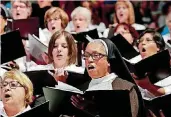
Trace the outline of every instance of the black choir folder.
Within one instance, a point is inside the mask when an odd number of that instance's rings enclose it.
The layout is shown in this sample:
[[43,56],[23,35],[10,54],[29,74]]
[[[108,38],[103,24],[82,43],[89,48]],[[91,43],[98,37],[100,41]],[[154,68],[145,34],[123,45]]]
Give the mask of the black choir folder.
[[21,33],[17,30],[13,31],[12,31],[5,34],[1,35],[1,64],[11,61],[24,56],[26,55],[24,47],[22,41],[20,34]]
[[170,111],[171,107],[171,103],[170,98],[171,100],[171,94],[166,94],[168,95],[165,95],[153,98],[154,99],[144,99],[144,100],[146,107],[152,111],[154,112],[157,117],[160,116],[159,113],[160,110],[162,110],[165,116],[166,117],[171,117],[171,112]]
[[[57,112],[61,114],[61,112],[62,112],[66,113],[60,109],[63,107],[66,109],[68,107],[72,107],[72,108],[68,110],[74,110],[73,108],[74,108],[77,109],[71,104],[71,100],[70,97],[77,94],[81,95],[87,99],[93,99],[94,107],[94,108],[96,111],[95,113],[99,115],[101,117],[115,117],[113,116],[120,117],[132,117],[131,112],[130,99],[128,90],[90,90],[82,91],[70,85],[63,83],[59,83],[58,81],[58,86],[53,88],[54,87],[43,87],[44,95],[45,95],[45,99],[50,102],[49,109],[52,113]],[[76,115],[77,117],[80,110],[78,112],[78,110],[76,111],[71,111],[74,112],[70,115]],[[86,116],[85,115],[80,116],[79,114],[79,117],[84,117]],[[66,104],[68,105],[63,105],[67,103],[65,102],[70,102]],[[124,104],[124,108],[123,105],[120,104]],[[88,112],[89,114],[92,112]],[[91,114],[91,115],[96,116],[92,114]],[[88,114],[87,116],[85,117],[88,117]],[[65,98],[68,97],[70,98]]]
[[28,34],[33,34],[37,36],[38,38],[39,36],[39,19],[36,17],[32,17],[27,19],[22,19],[9,21],[9,25],[12,30],[20,29],[19,30],[21,34],[21,37],[24,39],[28,39]]
[[86,38],[87,36],[87,35],[93,39],[98,39],[99,37],[97,29],[92,29],[94,30],[91,30],[83,32],[76,33],[72,33],[72,35],[75,39],[75,40],[79,42],[87,43],[90,41]]
[[127,59],[130,59],[138,55],[139,55],[139,51],[138,53],[134,48],[133,45],[130,44],[122,35],[118,34],[117,35],[110,38],[110,39],[116,46],[123,57]]
[[151,73],[148,75],[153,77],[149,77],[151,82],[154,84],[155,83],[161,80],[162,80],[170,75],[171,75],[170,68],[170,57],[169,52],[166,48],[166,50],[164,50],[147,58],[139,60],[138,62],[125,59],[124,57],[124,59],[130,71],[130,72],[135,73],[136,77],[137,75],[139,79],[144,78],[144,77],[146,73]]
[[51,117],[51,115],[48,106],[49,108],[49,101],[48,101],[44,102],[44,103],[32,108],[29,110],[15,117],[35,117],[37,115],[43,115],[45,117]]
[[94,30],[90,30],[85,32],[76,33],[72,33],[72,35],[77,42],[77,51],[78,49],[77,56],[77,62],[78,66],[82,66],[82,59],[81,58],[82,54],[82,50],[85,50],[85,48],[89,42],[90,40],[87,39],[87,36],[91,37],[93,39],[98,39],[99,37],[97,29],[92,29]]

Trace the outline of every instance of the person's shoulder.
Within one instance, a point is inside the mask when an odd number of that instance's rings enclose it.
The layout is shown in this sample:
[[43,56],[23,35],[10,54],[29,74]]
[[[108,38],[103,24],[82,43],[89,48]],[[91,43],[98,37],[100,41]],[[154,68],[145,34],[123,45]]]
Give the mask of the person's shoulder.
[[131,25],[133,26],[132,27],[136,28],[134,29],[137,30],[145,30],[146,28],[144,25],[135,23]]
[[118,90],[130,90],[136,85],[128,81],[117,77],[112,83],[112,86],[115,91],[115,89]]

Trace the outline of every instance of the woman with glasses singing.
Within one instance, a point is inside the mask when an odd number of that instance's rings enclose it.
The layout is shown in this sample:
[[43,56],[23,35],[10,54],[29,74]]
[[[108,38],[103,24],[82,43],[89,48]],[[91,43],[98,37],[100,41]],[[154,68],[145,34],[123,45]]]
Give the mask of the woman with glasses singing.
[[[137,43],[137,46],[139,50],[140,54],[143,60],[144,59],[154,55],[155,54],[164,50],[165,48],[165,43],[162,37],[159,33],[152,29],[148,29],[144,31],[140,36]],[[160,87],[155,85],[151,83],[148,77],[149,76],[147,76],[141,80],[138,80],[136,76],[133,76],[135,81],[141,88],[145,89],[146,90],[142,90],[142,94],[144,97],[153,98],[156,96],[158,96],[171,93],[171,85],[169,85],[165,87]]]
[[[116,48],[116,47],[111,41],[107,39],[102,40],[100,39],[96,39],[98,40],[94,40],[88,44],[85,50],[84,56],[86,68],[90,77],[91,77],[91,81],[87,83],[85,89],[82,90],[84,90],[88,89],[101,90],[128,90],[130,95],[131,109],[132,117],[138,117],[145,116],[142,114],[146,114],[140,109],[143,109],[140,99],[142,97],[138,97],[138,90],[136,86],[132,83],[128,81],[118,78],[118,75],[111,71],[111,66],[116,66],[112,64],[107,60],[111,59],[116,60],[114,59],[119,58],[119,56],[115,54]],[[76,107],[86,112],[90,113],[94,116],[96,115],[98,110],[91,109],[93,108],[92,103],[89,103],[85,101],[88,100],[79,95],[77,95],[71,97],[72,104]]]
[[31,3],[29,0],[12,0],[11,2],[12,6],[11,10],[12,14],[12,18],[15,20],[21,19],[25,19],[29,18],[32,12],[32,8]]
[[28,105],[31,104],[32,100],[33,91],[33,87],[32,83],[27,76],[18,70],[14,69],[13,70],[5,72],[5,73],[2,80],[1,78],[1,83],[0,83],[2,95],[1,94],[2,101],[0,105],[0,115],[3,117],[16,116],[31,109],[32,108]]

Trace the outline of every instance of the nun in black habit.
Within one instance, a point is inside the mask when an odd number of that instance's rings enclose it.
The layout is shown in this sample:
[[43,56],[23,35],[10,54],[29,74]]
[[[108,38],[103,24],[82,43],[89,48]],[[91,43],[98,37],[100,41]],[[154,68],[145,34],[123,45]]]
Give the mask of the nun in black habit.
[[[91,81],[88,82],[83,85],[80,89],[84,91],[88,89],[89,90],[127,90],[129,93],[129,97],[131,109],[131,117],[144,117],[146,116],[146,112],[144,108],[144,106],[141,95],[130,74],[118,50],[114,44],[113,42],[108,39],[95,39],[88,43],[88,44],[85,50],[83,57],[85,60],[86,69],[89,76],[90,78],[91,76]],[[100,113],[97,107],[93,106],[93,97],[92,99],[87,101],[87,98],[79,95],[74,95],[71,97],[71,101],[72,105],[81,110],[85,113],[87,113],[86,117],[91,116],[98,116],[102,117],[105,115],[101,115],[98,113]],[[122,110],[123,109],[124,110],[126,104],[122,106],[117,105],[117,107],[115,104],[113,105],[109,103],[109,107],[105,107],[105,110],[112,108],[113,108],[113,112],[107,112],[105,116],[110,117],[115,116],[115,112],[117,117],[123,113],[119,113],[119,114],[115,111],[116,107],[121,109],[121,110],[116,110],[122,112]],[[107,98],[104,99],[104,102],[107,102],[110,97],[106,96]],[[85,117],[82,115],[75,115],[75,117]],[[125,114],[121,115],[122,116]]]

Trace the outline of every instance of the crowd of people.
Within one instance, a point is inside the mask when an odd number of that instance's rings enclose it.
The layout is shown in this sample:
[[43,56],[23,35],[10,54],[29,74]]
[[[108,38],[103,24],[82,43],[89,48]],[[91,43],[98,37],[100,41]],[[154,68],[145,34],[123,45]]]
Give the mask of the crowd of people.
[[[170,108],[157,107],[146,102],[157,98],[161,98],[166,96],[170,96],[171,92],[171,74],[170,70],[171,36],[171,2],[167,1],[137,1],[121,0],[109,2],[110,1],[64,1],[42,0],[33,1],[25,0],[13,0],[9,1],[2,1],[0,5],[0,35],[4,37],[14,30],[11,26],[11,23],[18,21],[28,20],[34,17],[38,19],[39,41],[47,45],[47,50],[42,52],[40,55],[43,60],[40,60],[30,51],[32,47],[29,36],[26,38],[21,37],[21,40],[25,55],[1,64],[0,65],[0,116],[5,117],[17,116],[30,110],[35,107],[42,104],[47,101],[42,87],[55,87],[60,82],[79,88],[83,91],[90,90],[110,90],[119,91],[124,90],[128,91],[130,104],[130,117],[167,117],[171,116],[169,112]],[[169,55],[167,77],[161,78],[158,82],[162,82],[162,85],[157,85],[157,83],[153,83],[150,78],[158,78],[156,74],[163,77],[166,72],[164,68],[162,68],[157,71],[146,71],[142,68],[145,73],[141,77],[134,71],[132,71],[125,61],[125,59],[120,51],[124,50],[125,52],[129,53],[129,51],[123,49],[128,45],[139,54],[140,61],[143,61],[166,50],[168,51]],[[88,98],[83,95],[76,95],[72,94],[66,102],[61,104],[61,108],[54,113],[49,112],[49,116],[72,117],[103,117],[101,110],[97,106],[99,102],[94,101],[95,94]],[[121,48],[112,40],[119,35],[125,40],[127,45],[123,45]],[[111,104],[107,105],[111,108],[117,107],[117,104],[113,105]],[[4,45],[1,45],[1,57],[3,58],[2,54]],[[123,116],[125,113],[120,113],[119,117]],[[161,63],[154,63],[156,64],[160,64],[164,62],[160,61]],[[39,32],[43,33],[44,38],[42,38],[42,34]],[[119,103],[125,108],[124,104]],[[3,43],[3,37],[0,41]],[[113,116],[116,114],[111,112]],[[170,100],[165,100],[169,103]],[[22,32],[19,28],[20,34]],[[93,32],[90,36],[89,34]]]

